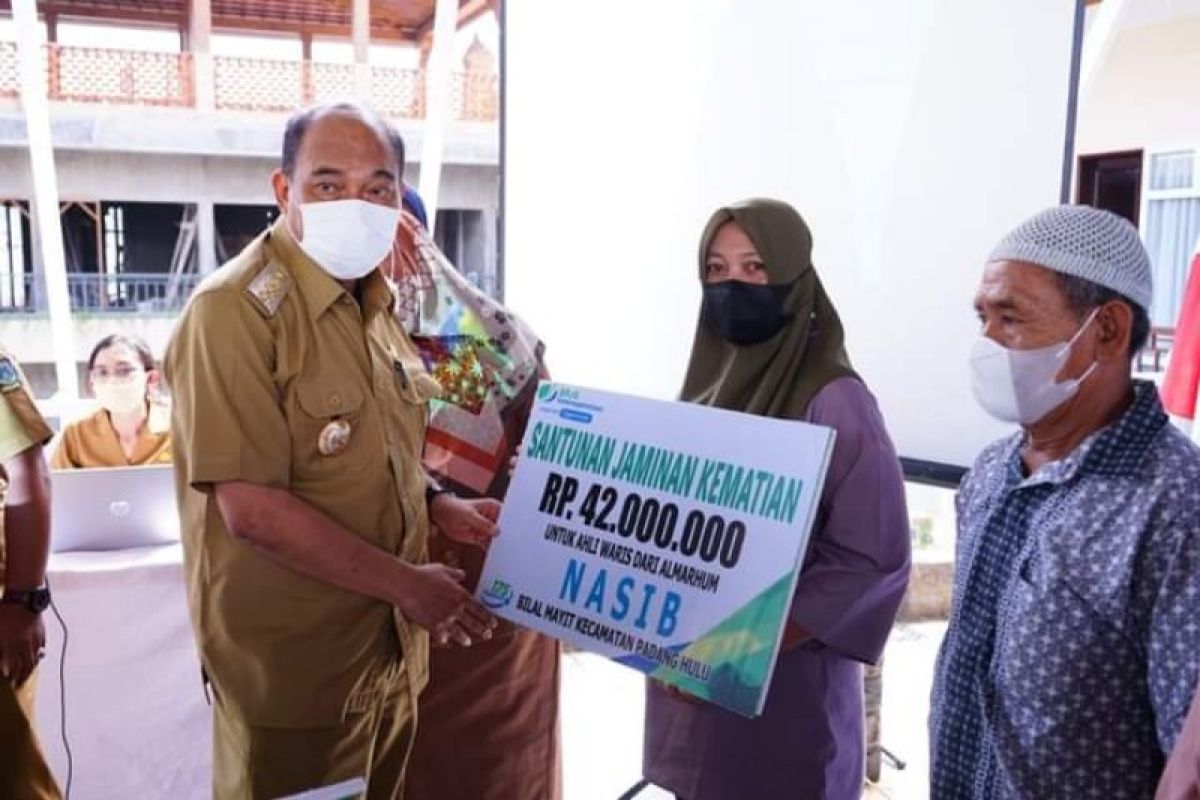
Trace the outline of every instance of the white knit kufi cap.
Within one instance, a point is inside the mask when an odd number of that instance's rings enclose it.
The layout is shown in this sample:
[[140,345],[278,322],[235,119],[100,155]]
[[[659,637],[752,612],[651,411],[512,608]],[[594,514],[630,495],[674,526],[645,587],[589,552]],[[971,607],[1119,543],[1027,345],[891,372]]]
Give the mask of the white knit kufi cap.
[[1136,229],[1125,219],[1109,212],[1085,206],[1062,205],[1050,208],[1034,216],[1006,235],[991,253],[989,262],[1006,260],[1032,263],[1060,273],[1077,277],[1108,288],[1120,293],[1148,311],[1152,297],[1152,278],[1149,258]]

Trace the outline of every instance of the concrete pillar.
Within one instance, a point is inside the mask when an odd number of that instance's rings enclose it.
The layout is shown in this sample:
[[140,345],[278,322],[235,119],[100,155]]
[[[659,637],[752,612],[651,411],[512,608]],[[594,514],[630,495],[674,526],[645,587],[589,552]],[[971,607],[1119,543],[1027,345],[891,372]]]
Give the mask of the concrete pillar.
[[59,200],[53,151],[48,99],[43,79],[42,43],[35,0],[12,0],[12,10],[19,50],[21,85],[21,102],[25,115],[34,192],[33,208],[39,223],[37,227],[44,270],[59,397],[77,398],[79,387],[62,230],[59,222]]
[[433,235],[438,204],[444,149],[445,134],[450,108],[454,34],[457,27],[458,9],[457,0],[437,0],[429,65],[425,72],[426,84],[426,115],[421,157],[421,177],[418,189],[429,211],[430,233]]
[[28,243],[30,255],[31,274],[33,278],[30,293],[30,305],[39,312],[44,312],[47,307],[47,297],[44,277],[45,273],[45,264],[42,253],[42,238],[40,228],[40,223],[35,202],[30,204],[29,211],[30,233],[31,239]]
[[216,234],[214,203],[210,200],[201,200],[196,203],[196,239],[198,259],[197,267],[200,274],[209,274],[217,269]]
[[499,268],[498,214],[495,209],[484,209],[481,214],[479,237],[482,251],[484,274],[488,276],[490,290],[497,299],[503,299],[503,281]]
[[215,105],[215,74],[211,46],[212,17],[210,0],[191,0],[190,8],[188,45],[192,55],[195,99],[196,108],[202,110],[212,110]]
[[1092,13],[1095,15],[1084,39],[1080,63],[1078,98],[1081,105],[1086,102],[1119,36],[1125,18],[1132,4],[1129,0],[1107,0],[1096,7]]
[[309,105],[314,102],[315,90],[313,55],[313,36],[311,32],[305,31],[300,34],[301,46],[302,74],[302,104]]
[[478,286],[486,291],[490,291],[490,278],[486,262],[486,244],[483,238],[483,213],[475,210],[464,210],[459,213],[459,245],[460,271],[473,274]]
[[352,39],[354,54],[355,80],[355,89],[358,101],[370,104],[372,93],[372,79],[369,61],[370,29],[370,0],[352,0]]
[[48,83],[47,92],[50,99],[60,99],[60,55],[57,51],[58,35],[58,15],[53,12],[47,12],[42,16],[45,24],[46,42],[50,47],[48,67]]

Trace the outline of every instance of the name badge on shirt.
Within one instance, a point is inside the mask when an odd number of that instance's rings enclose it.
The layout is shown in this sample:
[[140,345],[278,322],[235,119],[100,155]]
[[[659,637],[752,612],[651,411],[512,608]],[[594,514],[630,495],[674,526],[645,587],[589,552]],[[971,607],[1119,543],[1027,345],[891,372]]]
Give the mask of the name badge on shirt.
[[349,443],[352,431],[350,423],[343,419],[335,419],[327,424],[321,431],[318,438],[318,451],[325,456],[335,455],[345,450]]

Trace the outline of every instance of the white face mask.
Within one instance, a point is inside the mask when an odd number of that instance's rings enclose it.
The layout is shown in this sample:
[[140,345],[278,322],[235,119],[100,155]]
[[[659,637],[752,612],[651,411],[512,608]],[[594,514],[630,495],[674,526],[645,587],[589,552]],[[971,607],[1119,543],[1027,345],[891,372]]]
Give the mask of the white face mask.
[[315,262],[334,278],[340,280],[356,280],[369,274],[389,253],[393,244],[400,216],[400,209],[355,199],[301,204],[303,235],[298,245]]
[[1000,420],[1028,425],[1038,422],[1077,393],[1080,386],[1098,365],[1094,362],[1080,378],[1057,382],[1056,378],[1069,356],[1072,346],[1096,316],[1098,309],[1093,312],[1069,341],[1031,350],[1011,350],[990,339],[982,336],[973,348],[970,358],[973,393],[984,410]]
[[147,400],[147,385],[145,375],[138,378],[119,382],[104,381],[93,384],[93,390],[100,405],[111,414],[130,414],[145,408]]

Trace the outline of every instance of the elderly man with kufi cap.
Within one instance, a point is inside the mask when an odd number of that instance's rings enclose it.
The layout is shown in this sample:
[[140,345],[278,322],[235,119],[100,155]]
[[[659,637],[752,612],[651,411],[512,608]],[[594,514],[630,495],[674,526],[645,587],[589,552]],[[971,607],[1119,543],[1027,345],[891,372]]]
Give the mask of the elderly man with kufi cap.
[[1200,451],[1170,425],[1153,384],[1132,379],[1131,358],[1146,341],[1152,287],[1149,260],[1134,228],[1119,217],[1092,208],[1064,206],[1043,211],[1008,234],[988,258],[975,301],[982,328],[970,360],[974,394],[988,413],[1021,426],[1021,432],[987,447],[965,479],[957,497],[959,541],[952,617],[937,665],[931,718],[932,794],[934,800],[1008,798],[1149,799],[1187,712],[1200,662]]

